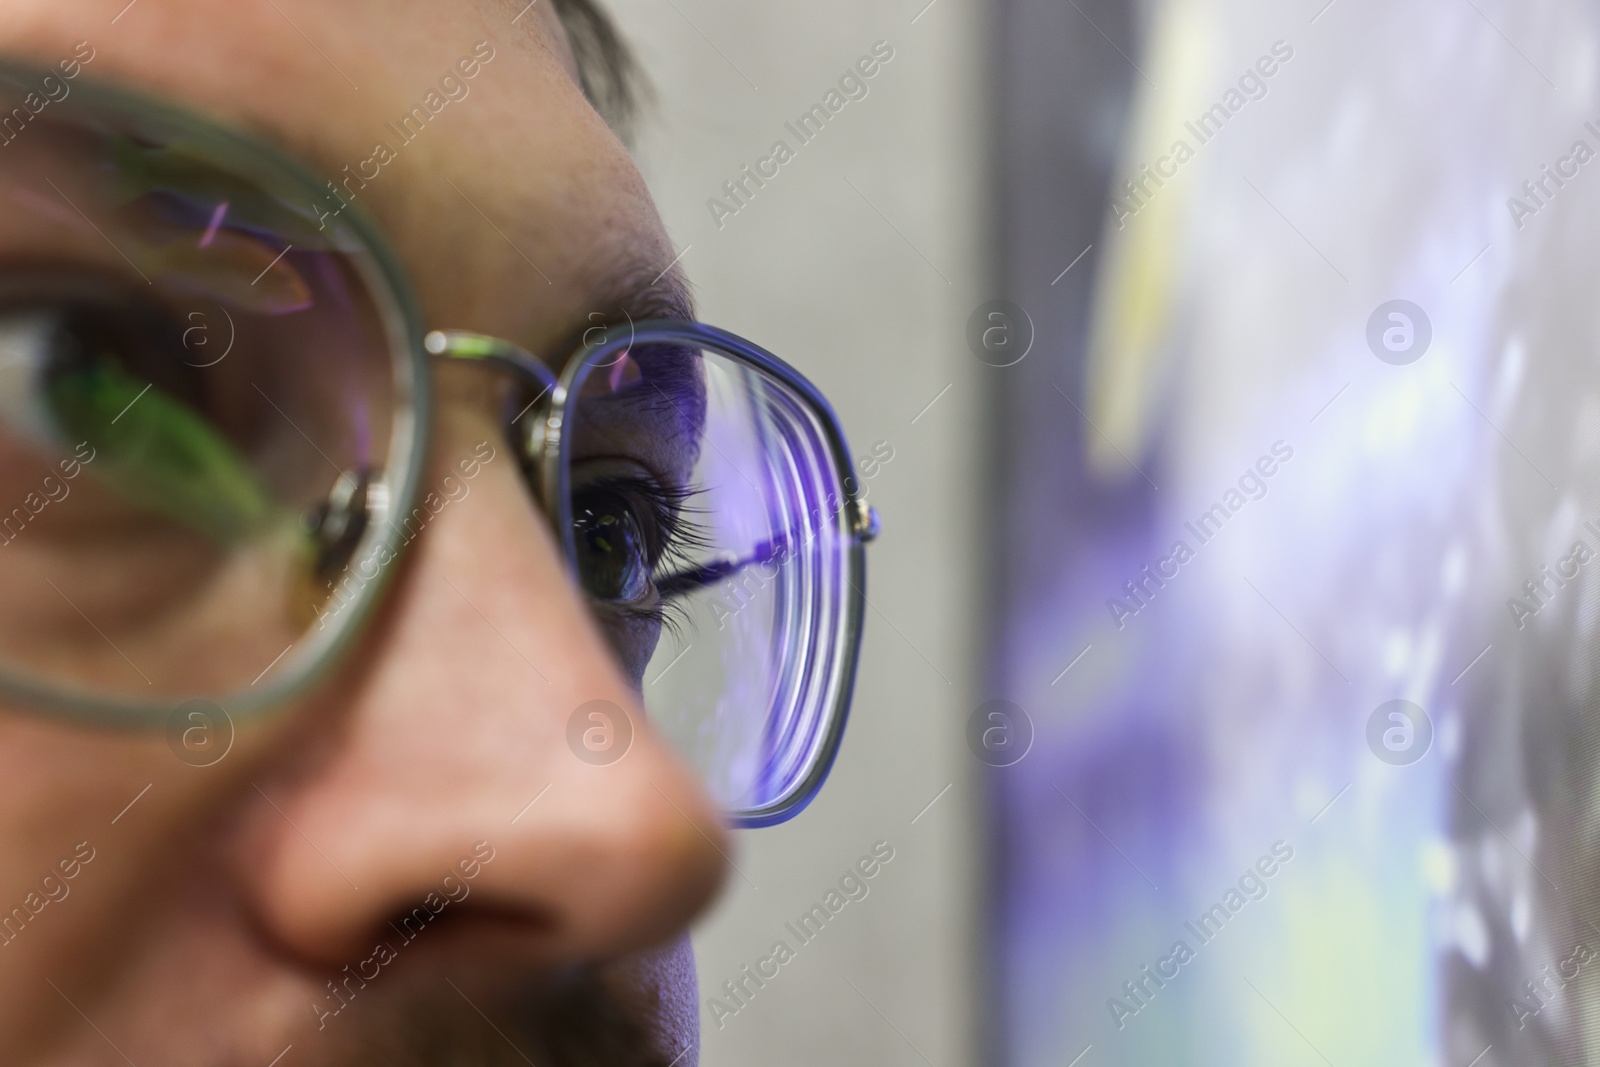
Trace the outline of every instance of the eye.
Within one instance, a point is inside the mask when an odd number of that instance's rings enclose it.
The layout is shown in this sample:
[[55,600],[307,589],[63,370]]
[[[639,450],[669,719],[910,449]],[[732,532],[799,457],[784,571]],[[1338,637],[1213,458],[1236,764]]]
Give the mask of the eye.
[[704,541],[690,501],[695,494],[691,489],[662,486],[654,477],[630,474],[599,476],[573,489],[573,526],[579,576],[585,590],[594,598],[659,622],[667,621],[678,593],[670,589],[672,573],[688,565]]
[[96,477],[127,503],[206,533],[220,543],[229,543],[258,527],[274,510],[265,486],[226,432],[239,420],[214,410],[198,370],[183,358],[182,324],[166,307],[147,299],[79,280],[41,276],[31,283],[15,283],[0,289],[0,420],[14,435],[38,447],[69,446],[85,441],[101,454]]
[[[131,387],[136,392],[148,385],[191,407],[200,407],[200,384],[194,371],[181,360],[181,327],[161,308],[81,286],[69,286],[65,292],[7,294],[10,299],[0,298],[0,419],[27,438],[43,444],[86,432],[91,409],[132,399],[121,394]],[[106,420],[120,413],[119,407],[111,410]]]
[[632,497],[624,485],[601,483],[578,489],[574,495],[574,535],[579,576],[585,591],[599,600],[625,604],[637,602],[651,592],[651,556],[648,508]]

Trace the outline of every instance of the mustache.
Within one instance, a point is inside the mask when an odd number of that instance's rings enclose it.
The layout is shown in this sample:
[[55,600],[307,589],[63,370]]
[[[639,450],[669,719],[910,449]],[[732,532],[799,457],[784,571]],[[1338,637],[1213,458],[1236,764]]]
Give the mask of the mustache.
[[671,1059],[658,1048],[650,1022],[658,1017],[653,995],[627,982],[614,980],[598,967],[581,967],[546,980],[501,1003],[475,1003],[441,979],[439,995],[410,995],[358,1023],[346,1046],[324,1067],[368,1067],[374,1062],[399,1067],[693,1067],[694,1055]]

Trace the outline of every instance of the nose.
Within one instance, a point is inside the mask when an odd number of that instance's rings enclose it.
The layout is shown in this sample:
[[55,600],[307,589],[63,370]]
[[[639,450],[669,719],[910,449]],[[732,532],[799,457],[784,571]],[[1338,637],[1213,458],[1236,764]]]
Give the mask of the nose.
[[423,483],[422,511],[400,525],[415,533],[376,622],[336,681],[304,708],[254,782],[240,865],[241,889],[271,934],[303,956],[336,964],[371,943],[377,930],[403,935],[449,911],[434,940],[493,927],[495,942],[552,965],[617,955],[660,943],[684,927],[722,881],[726,841],[719,818],[693,778],[644,719],[637,700],[565,571],[552,537],[494,423],[470,410],[442,409],[431,473]]

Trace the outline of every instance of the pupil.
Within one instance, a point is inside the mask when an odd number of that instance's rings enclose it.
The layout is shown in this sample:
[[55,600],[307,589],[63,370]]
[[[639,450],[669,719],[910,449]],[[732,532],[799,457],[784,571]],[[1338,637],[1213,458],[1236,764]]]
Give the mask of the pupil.
[[55,310],[56,329],[45,373],[47,381],[111,364],[197,410],[203,410],[205,403],[199,374],[182,359],[181,326],[163,308],[130,301],[69,303]]
[[628,602],[640,599],[649,589],[649,572],[644,538],[632,508],[616,494],[594,494],[579,503],[575,523],[580,575],[583,586],[590,595],[602,600]]

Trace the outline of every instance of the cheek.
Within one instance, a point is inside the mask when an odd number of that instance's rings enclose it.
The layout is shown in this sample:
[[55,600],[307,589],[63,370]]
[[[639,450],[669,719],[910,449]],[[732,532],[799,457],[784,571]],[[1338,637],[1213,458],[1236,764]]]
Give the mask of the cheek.
[[623,675],[636,693],[643,692],[645,674],[661,635],[661,624],[654,620],[627,616],[601,608],[596,613],[598,627],[611,650]]

